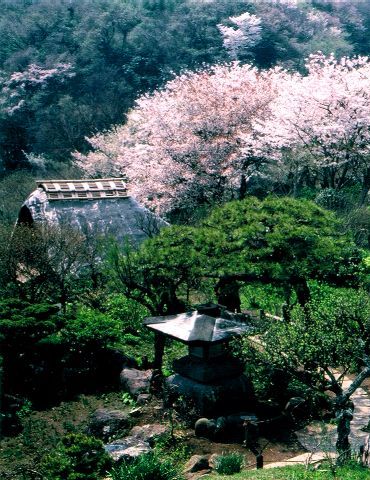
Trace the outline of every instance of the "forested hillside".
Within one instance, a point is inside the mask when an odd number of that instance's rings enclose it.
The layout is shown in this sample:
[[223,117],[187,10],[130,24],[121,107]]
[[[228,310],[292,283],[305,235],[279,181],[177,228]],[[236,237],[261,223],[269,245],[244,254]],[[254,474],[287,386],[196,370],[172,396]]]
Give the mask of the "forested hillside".
[[51,162],[68,162],[71,151],[89,148],[83,138],[125,121],[126,114],[138,96],[161,86],[176,73],[186,69],[192,70],[236,59],[235,49],[227,43],[227,28],[237,28],[228,18],[248,12],[259,19],[256,37],[239,45],[237,59],[264,68],[279,65],[304,71],[305,56],[320,49],[325,55],[334,52],[337,56],[369,53],[370,6],[365,2],[303,2],[292,6],[290,2],[249,2],[245,0],[226,1],[158,0],[58,0],[8,1],[2,0],[0,18],[0,69],[2,82],[0,155],[3,172],[29,166],[26,154],[43,155]]

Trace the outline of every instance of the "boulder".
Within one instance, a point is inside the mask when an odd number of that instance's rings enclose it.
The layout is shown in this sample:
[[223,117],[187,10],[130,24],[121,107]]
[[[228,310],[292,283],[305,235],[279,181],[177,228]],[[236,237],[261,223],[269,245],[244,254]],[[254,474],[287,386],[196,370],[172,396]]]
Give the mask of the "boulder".
[[109,455],[115,462],[119,462],[123,460],[131,460],[151,451],[150,445],[146,442],[135,436],[129,436],[124,438],[116,440],[105,445],[104,447],[106,451]]
[[107,440],[114,435],[125,433],[124,431],[130,428],[131,425],[130,416],[125,412],[119,410],[97,409],[92,415],[87,429],[89,434],[105,440]]
[[206,438],[211,439],[215,436],[216,430],[216,424],[215,420],[211,419],[203,418],[201,418],[196,421],[195,426],[195,435],[198,437],[202,437]]
[[133,427],[130,433],[131,436],[138,438],[142,440],[152,446],[154,445],[157,440],[169,433],[169,429],[167,426],[159,424],[148,424],[146,425]]
[[202,437],[217,441],[230,440],[232,439],[241,442],[243,438],[245,439],[246,431],[250,442],[252,438],[257,438],[258,434],[258,419],[255,414],[248,412],[239,412],[241,413],[226,416],[218,417],[214,419],[202,418],[198,419],[195,424],[195,435],[198,437]]
[[219,455],[220,454],[214,453],[209,458],[209,467],[214,470],[216,467]]
[[176,403],[176,398],[182,398],[182,404],[188,405],[188,409],[193,409],[196,414],[203,416],[213,417],[221,415],[226,415],[235,411],[244,409],[254,405],[255,400],[250,382],[243,374],[235,378],[225,379],[217,383],[211,384],[204,384],[178,374],[175,374],[165,379],[165,389],[167,393],[166,403]]
[[138,407],[136,407],[129,411],[129,416],[134,418],[138,418],[143,413],[142,408]]
[[193,455],[185,465],[184,468],[184,473],[192,473],[201,471],[208,470],[210,469],[209,462],[209,457],[204,455]]
[[150,394],[146,394],[142,393],[144,394],[139,394],[136,400],[136,404],[140,406],[144,405],[150,402],[150,401],[152,397]]
[[141,394],[148,394],[150,391],[151,383],[153,375],[153,370],[147,370],[143,371],[132,368],[124,368],[120,375],[121,384],[124,389],[129,392],[132,396],[137,397]]

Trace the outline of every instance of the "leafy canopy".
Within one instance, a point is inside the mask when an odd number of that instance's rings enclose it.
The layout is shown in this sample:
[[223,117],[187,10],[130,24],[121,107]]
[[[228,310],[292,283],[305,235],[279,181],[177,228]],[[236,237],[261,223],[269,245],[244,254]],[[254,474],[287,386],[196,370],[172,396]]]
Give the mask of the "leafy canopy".
[[[241,282],[247,283],[256,282],[280,284],[288,290],[295,289],[298,297],[302,288],[308,291],[307,280],[311,278],[319,279],[342,285],[358,285],[361,274],[361,254],[349,237],[342,234],[334,214],[319,207],[310,201],[287,198],[267,198],[261,201],[252,196],[241,201],[234,201],[214,210],[211,215],[195,227],[173,226],[163,229],[160,234],[144,243],[139,251],[115,252],[113,270],[116,279],[126,295],[143,303],[154,313],[169,313],[169,309],[185,308],[177,299],[191,290],[198,292],[207,290],[210,297],[209,285],[212,284],[216,291],[227,284],[237,292]],[[302,293],[301,304],[309,300]]]

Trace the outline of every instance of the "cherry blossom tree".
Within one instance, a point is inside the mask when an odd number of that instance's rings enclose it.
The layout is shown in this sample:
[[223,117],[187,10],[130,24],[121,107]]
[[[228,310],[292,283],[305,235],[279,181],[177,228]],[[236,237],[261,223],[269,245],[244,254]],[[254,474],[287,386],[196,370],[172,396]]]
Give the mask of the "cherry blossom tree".
[[[55,63],[50,66],[43,66],[32,62],[21,70],[10,73],[0,72],[0,84],[0,168],[9,169],[29,167],[25,152],[39,154],[46,149],[45,145],[57,144],[62,129],[60,119],[57,120],[56,115],[51,115],[51,105],[58,105],[54,112],[62,105],[63,99],[70,98],[62,95],[71,87],[71,80],[76,75],[75,70],[71,63]],[[45,143],[41,142],[42,150],[35,145],[43,137],[42,132],[47,130],[48,134],[45,139]],[[65,131],[71,131],[71,119],[69,115]]]
[[212,205],[245,194],[248,180],[257,173],[268,177],[271,182],[291,186],[293,193],[297,193],[299,186],[306,184],[339,190],[348,185],[358,184],[362,186],[361,202],[365,201],[370,185],[370,62],[366,57],[337,59],[318,53],[309,57],[306,76],[277,68],[262,72],[248,65],[217,66],[197,73],[186,73],[169,82],[164,89],[140,98],[128,117],[127,124],[112,131],[100,134],[89,140],[95,151],[87,155],[76,154],[77,163],[90,175],[127,175],[131,194],[160,214],[185,210],[190,211],[201,205]]
[[243,137],[250,133],[253,119],[266,117],[270,103],[275,94],[276,82],[270,72],[260,72],[252,66],[235,64],[227,66],[218,66],[196,73],[186,73],[177,77],[162,90],[157,91],[152,95],[145,95],[138,100],[136,107],[129,113],[126,125],[117,128],[112,132],[101,134],[89,140],[95,150],[87,156],[76,154],[77,163],[89,174],[127,174],[130,192],[141,201],[162,214],[175,210],[192,209],[196,206],[220,202],[240,194],[246,179],[253,171],[259,160],[243,150]]
[[71,63],[58,63],[52,68],[45,68],[36,64],[31,64],[23,71],[13,72],[8,78],[3,80],[3,86],[0,92],[0,107],[7,115],[12,115],[19,110],[28,106],[27,103],[31,95],[44,90],[54,83],[62,83],[75,76]]
[[261,19],[254,15],[247,12],[235,17],[229,17],[229,19],[237,28],[230,27],[220,24],[217,26],[223,36],[223,44],[232,59],[237,60],[239,51],[254,47],[261,39]]
[[310,56],[307,66],[308,71],[307,75],[281,73],[279,93],[271,103],[271,114],[265,122],[254,125],[255,130],[259,132],[258,140],[253,147],[270,158],[274,157],[284,176],[290,174],[294,179],[294,184],[298,185],[307,172],[316,179],[322,188],[331,188],[339,190],[354,182],[362,184],[362,201],[364,201],[370,186],[370,63],[367,57],[335,59],[333,55],[327,57],[319,53]]

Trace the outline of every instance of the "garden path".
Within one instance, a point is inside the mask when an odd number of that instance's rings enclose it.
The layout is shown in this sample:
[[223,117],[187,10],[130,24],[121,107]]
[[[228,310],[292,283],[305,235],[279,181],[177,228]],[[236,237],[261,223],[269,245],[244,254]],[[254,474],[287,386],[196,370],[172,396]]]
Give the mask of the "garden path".
[[[316,421],[311,423],[304,428],[295,432],[299,441],[308,451],[307,453],[294,457],[288,459],[282,462],[277,462],[267,465],[266,468],[270,468],[298,464],[316,463],[329,457],[334,459],[335,455],[336,431],[336,426],[331,424],[326,424]],[[358,388],[351,397],[354,404],[354,416],[351,425],[350,441],[352,450],[358,451],[360,446],[364,444],[365,439],[369,433],[363,430],[368,425],[370,418],[370,399],[363,388]],[[343,383],[343,389],[346,390],[353,381],[345,376]]]

